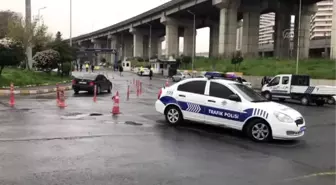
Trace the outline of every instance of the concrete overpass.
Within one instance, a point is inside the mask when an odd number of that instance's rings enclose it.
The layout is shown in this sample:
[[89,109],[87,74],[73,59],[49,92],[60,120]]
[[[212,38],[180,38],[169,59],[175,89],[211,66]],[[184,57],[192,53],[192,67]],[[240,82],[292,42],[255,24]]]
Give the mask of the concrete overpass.
[[[243,19],[243,37],[242,52],[245,57],[255,57],[259,55],[258,39],[260,14],[271,12],[276,12],[275,35],[275,42],[273,46],[274,55],[278,57],[288,57],[288,52],[290,45],[289,41],[283,38],[283,33],[290,28],[290,23],[291,15],[296,15],[295,33],[294,44],[297,44],[297,37],[300,37],[300,58],[308,58],[310,42],[309,38],[310,18],[316,11],[315,3],[320,0],[303,0],[302,12],[300,28],[300,33],[298,30],[299,25],[297,20],[299,0],[195,0],[173,0],[137,16],[111,26],[83,35],[73,38],[73,43],[77,43],[79,46],[89,48],[109,48],[116,49],[119,53],[118,57],[140,57],[147,58],[164,55],[166,57],[179,55],[179,37],[184,37],[184,45],[183,54],[191,56],[193,52],[193,14],[196,14],[196,28],[210,27],[210,47],[209,49],[211,57],[231,57],[236,49],[236,38],[238,21]],[[161,44],[164,38],[166,41],[165,53],[161,53]],[[331,51],[336,51],[336,44],[332,45]],[[111,57],[112,62],[117,57]],[[332,18],[336,19],[336,15]]]

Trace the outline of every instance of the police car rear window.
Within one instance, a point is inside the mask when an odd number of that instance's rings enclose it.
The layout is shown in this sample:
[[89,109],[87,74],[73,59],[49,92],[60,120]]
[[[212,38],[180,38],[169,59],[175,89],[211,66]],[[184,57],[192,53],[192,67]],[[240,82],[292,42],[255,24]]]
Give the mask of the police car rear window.
[[177,89],[179,91],[187,92],[191,93],[200,94],[204,94],[206,83],[206,81],[192,81],[190,82],[189,82],[179,85]]

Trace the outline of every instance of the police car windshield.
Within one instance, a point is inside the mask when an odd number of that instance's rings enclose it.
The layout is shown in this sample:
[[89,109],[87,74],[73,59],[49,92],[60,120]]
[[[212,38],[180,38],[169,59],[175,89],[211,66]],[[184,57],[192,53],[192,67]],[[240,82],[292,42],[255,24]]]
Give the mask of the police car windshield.
[[264,102],[269,101],[266,99],[262,96],[256,92],[252,89],[246,86],[247,85],[239,84],[232,84],[231,86],[242,96],[247,100],[253,102]]

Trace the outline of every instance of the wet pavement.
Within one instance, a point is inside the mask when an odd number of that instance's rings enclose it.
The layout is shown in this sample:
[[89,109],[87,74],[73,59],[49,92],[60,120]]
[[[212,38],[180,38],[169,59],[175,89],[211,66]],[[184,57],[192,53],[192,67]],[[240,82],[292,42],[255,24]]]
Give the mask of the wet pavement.
[[[103,184],[130,185],[136,184],[145,185],[221,185],[225,184],[236,185],[245,185],[249,184],[258,185],[284,184],[327,185],[335,184],[335,106],[315,107],[306,107],[291,103],[286,104],[300,111],[306,119],[308,129],[305,137],[298,141],[276,141],[264,144],[255,143],[244,137],[240,132],[187,122],[177,127],[166,126],[163,116],[155,112],[154,103],[157,98],[158,89],[165,83],[165,79],[154,78],[151,82],[147,77],[139,77],[130,73],[124,73],[123,77],[107,73],[113,84],[112,94],[106,93],[99,95],[95,104],[92,95],[85,93],[74,95],[72,91],[66,92],[66,109],[59,109],[56,105],[55,94],[51,94],[32,96],[16,96],[16,108],[7,107],[8,97],[0,97],[0,184],[51,185],[57,184],[82,185],[99,185]],[[111,111],[113,104],[111,97],[117,90],[120,95],[120,106],[121,114],[113,117]],[[135,87],[132,83],[134,79],[140,79],[143,83],[143,94],[138,98],[135,93]],[[131,90],[130,100],[126,101],[126,93],[128,84]]]

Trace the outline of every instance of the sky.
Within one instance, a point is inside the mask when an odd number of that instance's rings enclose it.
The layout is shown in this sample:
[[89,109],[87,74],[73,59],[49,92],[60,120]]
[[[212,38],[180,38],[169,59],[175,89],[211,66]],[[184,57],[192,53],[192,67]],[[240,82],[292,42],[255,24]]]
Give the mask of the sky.
[[[72,35],[73,37],[91,32],[117,23],[142,13],[148,10],[156,7],[170,0],[72,0]],[[43,19],[43,22],[49,27],[49,31],[54,34],[59,30],[62,34],[64,39],[69,38],[70,34],[70,0],[31,0],[32,17],[37,17],[40,8],[40,15]],[[196,52],[207,52],[209,49],[209,29],[207,28],[197,30],[196,47]],[[11,10],[20,13],[24,16],[25,14],[25,0],[0,0],[0,10]],[[183,47],[183,37],[180,41],[180,51]],[[163,47],[164,49],[164,42]]]

